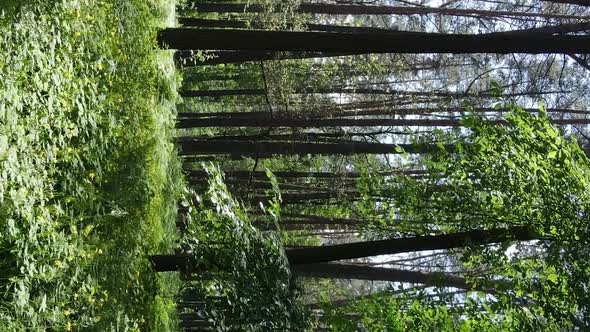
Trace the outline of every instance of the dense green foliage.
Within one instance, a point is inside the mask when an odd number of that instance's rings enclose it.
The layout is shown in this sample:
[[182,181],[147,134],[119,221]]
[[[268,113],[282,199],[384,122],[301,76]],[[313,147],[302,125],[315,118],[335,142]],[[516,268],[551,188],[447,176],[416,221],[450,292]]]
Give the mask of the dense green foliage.
[[[544,111],[538,116],[526,112],[514,105],[502,105],[513,110],[506,116],[508,123],[504,126],[492,124],[472,115],[465,118],[464,123],[470,130],[469,134],[455,140],[455,151],[440,150],[428,156],[425,161],[430,176],[423,182],[405,177],[390,178],[386,187],[393,193],[386,204],[374,205],[373,213],[379,212],[384,224],[388,215],[400,216],[408,228],[412,228],[421,233],[446,233],[472,229],[487,229],[495,227],[526,226],[539,235],[539,241],[511,243],[459,251],[464,267],[473,272],[478,278],[471,278],[471,283],[486,284],[497,290],[489,310],[505,315],[524,302],[527,307],[521,314],[529,318],[530,329],[545,321],[568,326],[588,316],[588,293],[582,290],[589,280],[587,218],[590,164],[574,138],[565,138],[559,128],[552,126]],[[369,183],[385,186],[383,179]],[[428,221],[416,229],[415,223]],[[389,210],[389,214],[383,215],[383,210]],[[372,203],[365,201],[365,206]]]
[[[530,323],[521,318],[517,309],[505,312],[500,316],[493,316],[483,311],[482,304],[469,299],[459,311],[451,309],[419,296],[412,298],[405,296],[375,296],[338,308],[327,308],[325,320],[332,331],[363,331],[386,332],[418,331],[422,332],[437,331],[443,332],[466,331],[498,332],[503,331],[530,331]],[[560,328],[550,323],[545,326],[536,326],[536,331],[554,331]]]
[[[197,308],[205,314],[203,318],[213,321],[213,325],[220,331],[244,330],[249,331],[304,331],[309,323],[297,295],[297,287],[293,283],[287,262],[280,239],[275,232],[261,232],[252,225],[251,219],[243,205],[234,199],[224,183],[223,174],[215,167],[209,165],[207,169],[210,174],[208,191],[195,199],[198,203],[187,216],[187,230],[181,243],[182,252],[192,256],[192,266],[184,274],[184,278],[195,281],[183,284],[184,298],[188,301],[206,301],[205,305]],[[279,218],[279,193],[268,208],[267,213],[275,218]]]
[[179,164],[173,156],[174,148],[170,142],[176,85],[169,55],[156,51],[155,34],[157,27],[164,25],[163,17],[173,4],[165,1],[111,1],[66,0],[11,2],[10,10],[1,21],[0,50],[0,185],[0,331],[80,330],[166,330],[171,323],[167,314],[172,309],[166,289],[175,282],[153,274],[145,257],[147,253],[165,250],[169,247],[175,216],[175,197],[179,197]]
[[[574,137],[568,137],[575,125],[590,124],[579,116],[588,106],[584,95],[589,76],[571,64],[589,68],[586,58],[571,54],[491,56],[487,54],[368,54],[293,50],[286,52],[214,49],[174,53],[157,49],[156,30],[175,25],[174,8],[183,16],[177,22],[198,28],[310,31],[388,34],[400,29],[416,32],[504,33],[525,28],[557,34],[581,33],[588,25],[544,26],[578,21],[554,15],[578,11],[560,1],[449,1],[438,14],[419,12],[441,4],[427,0],[404,15],[339,15],[298,12],[301,0],[210,1],[206,0],[0,0],[0,231],[0,331],[165,331],[195,327],[210,331],[546,331],[587,329],[590,319],[588,226],[590,162]],[[305,247],[339,244],[337,256],[321,254],[334,249]],[[542,96],[553,108],[539,110],[532,108]],[[350,242],[388,238],[387,242],[354,245]],[[185,97],[176,120],[177,89]],[[388,6],[394,2],[382,0],[354,4]],[[312,1],[332,6],[349,1]],[[201,4],[211,5],[204,13],[194,10]],[[481,6],[488,11],[459,12]],[[228,5],[244,6],[226,13]],[[511,101],[492,105],[498,97]],[[512,18],[510,11],[526,13]],[[189,176],[185,184],[181,169]]]

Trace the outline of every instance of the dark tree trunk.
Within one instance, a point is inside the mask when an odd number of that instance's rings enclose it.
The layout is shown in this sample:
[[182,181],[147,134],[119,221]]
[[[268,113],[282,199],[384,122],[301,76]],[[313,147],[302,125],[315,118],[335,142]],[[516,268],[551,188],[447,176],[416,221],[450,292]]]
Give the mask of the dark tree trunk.
[[[344,15],[419,15],[436,14],[454,16],[477,16],[483,18],[524,17],[534,17],[550,19],[586,19],[589,18],[585,16],[565,15],[538,13],[492,10],[466,9],[425,7],[406,7],[381,5],[377,6],[365,5],[314,4],[308,3],[304,3],[299,6],[297,11],[301,13]],[[202,12],[232,12],[236,13],[251,12],[262,12],[266,10],[263,5],[255,4],[246,5],[242,3],[224,4],[205,4],[195,4],[195,10]],[[582,0],[560,0],[565,1],[579,2]]]
[[177,118],[182,119],[208,118],[216,118],[220,117],[227,118],[259,118],[264,119],[269,117],[269,112],[265,111],[254,111],[250,112],[210,112],[206,113],[190,112],[179,112]]
[[[336,172],[321,172],[289,171],[277,171],[272,173],[278,178],[307,178],[330,179],[336,179],[357,178],[361,177],[361,173],[357,172],[344,172],[340,173]],[[239,178],[248,179],[251,177],[255,179],[267,179],[266,172],[261,171],[237,170],[224,171],[224,173],[226,178]],[[380,176],[405,175],[412,176],[429,174],[428,172],[423,170],[399,170],[395,171],[370,173]],[[208,176],[206,171],[191,170],[187,171],[189,177],[201,178],[205,178]]]
[[490,35],[499,35],[522,34],[563,34],[582,31],[590,29],[590,22],[583,22],[581,23],[574,23],[554,25],[526,29],[506,31],[490,33]]
[[[342,118],[347,117],[368,116],[391,115],[420,115],[432,113],[465,113],[469,112],[480,113],[505,113],[509,111],[508,109],[486,108],[487,107],[469,109],[465,108],[457,107],[450,108],[446,107],[416,108],[389,108],[377,107],[374,109],[364,109],[360,107],[356,111],[354,107],[349,107],[353,110],[341,111],[336,111],[328,113],[328,116]],[[575,114],[590,115],[590,112],[582,110],[573,109],[547,108],[546,112],[550,113]],[[527,112],[536,113],[540,112],[538,108],[524,108],[523,110]],[[267,118],[268,116],[268,112],[264,112]],[[243,112],[239,114],[247,114],[247,112]]]
[[385,268],[350,264],[326,263],[316,263],[318,264],[297,265],[293,265],[291,270],[295,275],[303,277],[325,278],[338,279],[353,279],[377,281],[385,281],[411,283],[442,287],[451,287],[468,290],[475,290],[491,292],[491,290],[483,287],[473,286],[463,277],[446,273],[438,272],[431,272],[411,271],[392,268]]
[[[322,263],[346,259],[352,259],[383,255],[430,250],[452,249],[470,246],[478,246],[509,241],[524,241],[540,239],[538,235],[525,227],[512,227],[487,230],[478,230],[449,234],[374,241],[361,242],[327,246],[300,248],[287,248],[285,252],[291,266]],[[189,255],[158,255],[150,256],[150,260],[155,271],[159,272],[188,270],[193,262]]]
[[[384,126],[388,127],[403,126],[434,127],[458,127],[462,126],[461,120],[445,119],[382,119],[370,118],[352,119],[348,118],[316,119],[291,119],[279,118],[275,119],[245,118],[220,118],[216,119],[182,119],[177,122],[177,128],[218,127],[269,127],[312,128],[355,127],[375,127]],[[586,124],[590,123],[590,119],[585,119],[576,118],[572,119],[558,119],[552,120],[553,123],[561,125],[572,124]],[[507,124],[506,120],[490,120],[486,123],[495,124]]]
[[[285,155],[303,155],[307,154],[316,155],[343,155],[366,154],[394,154],[411,153],[416,154],[427,153],[431,153],[440,149],[437,145],[429,144],[420,144],[422,145],[408,144],[354,143],[344,143],[340,144],[334,143],[265,142],[245,141],[221,141],[189,139],[182,139],[178,141],[180,148],[179,155],[186,155],[208,154],[217,155],[250,156]],[[452,145],[443,146],[450,152],[456,148]]]
[[212,57],[202,60],[194,58],[192,51],[179,51],[175,53],[175,60],[180,66],[187,67],[203,65],[232,64],[236,63],[255,62],[271,60],[292,59],[305,59],[331,57],[354,55],[358,53],[354,52],[283,52],[259,50],[246,50],[224,51],[223,50],[214,52]]
[[370,241],[354,243],[307,248],[287,249],[286,254],[291,265],[309,264],[335,261],[337,260],[361,258],[380,255],[386,255],[417,251],[458,248],[473,245],[483,245],[515,240],[522,241],[538,239],[538,235],[525,227],[514,227],[506,229],[477,230],[465,232],[441,235],[374,241]]
[[[264,29],[264,25],[256,22],[249,24],[243,21],[225,20],[204,19],[188,17],[181,17],[178,22],[184,26],[206,28],[225,28],[248,29],[246,28],[255,29]],[[335,25],[315,24],[306,24],[305,26],[306,30],[311,31],[331,32],[340,33],[399,33],[399,30],[371,27],[360,27]]]
[[[283,205],[303,203],[306,202],[322,200],[322,201],[327,200],[338,198],[343,198],[349,200],[360,199],[360,196],[358,192],[349,192],[327,191],[322,192],[310,192],[288,193],[281,193],[282,201]],[[255,205],[256,205],[260,202],[266,203],[274,198],[274,196],[258,196],[250,198],[250,202]]]
[[154,271],[158,272],[175,271],[182,271],[187,269],[192,264],[192,260],[191,256],[187,255],[178,254],[176,255],[153,255],[149,256],[149,259]]
[[280,224],[294,224],[317,225],[332,225],[353,226],[358,226],[368,222],[354,219],[338,218],[328,218],[314,217],[316,218],[298,219],[290,219],[282,220]]
[[572,4],[582,6],[590,6],[590,1],[588,0],[541,0],[541,1],[557,3],[564,4]]
[[[460,107],[398,108],[387,108],[388,104],[384,102],[372,102],[368,103],[355,103],[340,106],[338,105],[328,108],[324,114],[310,115],[309,119],[329,117],[343,118],[348,117],[367,116],[390,115],[394,114],[399,115],[439,113],[465,113],[469,112],[482,113],[493,113],[508,112],[508,109],[487,107],[473,108],[469,109]],[[186,112],[180,112],[177,117],[179,120],[192,119],[211,119],[226,118],[237,119],[242,118],[251,119],[255,118],[263,120],[271,118],[269,112],[265,111],[256,111],[252,112],[214,112],[208,113]],[[575,114],[590,115],[589,111],[576,109],[554,108],[546,108],[547,113]],[[539,112],[539,108],[523,108],[524,111],[535,113]]]
[[[487,92],[475,93],[451,92],[427,92],[384,89],[360,88],[319,88],[317,89],[309,88],[307,89],[298,89],[293,92],[296,94],[359,94],[382,95],[386,95],[404,97],[410,96],[417,97],[443,97],[447,98],[486,97],[494,98],[501,97],[513,97],[535,95],[542,95],[571,92],[562,90],[550,91],[528,92],[521,92],[497,95],[497,94]],[[221,90],[185,90],[178,93],[183,97],[215,97],[238,96],[262,96],[267,93],[265,89],[223,89]]]
[[590,36],[556,36],[544,34],[524,35],[466,35],[426,34],[418,36],[411,34],[357,34],[314,32],[272,31],[232,30],[205,30],[185,28],[168,28],[158,32],[158,41],[161,46],[177,49],[277,51],[332,52],[352,52],[356,54],[375,53],[495,53],[503,54],[516,53],[541,54],[539,53],[586,54],[590,53]]

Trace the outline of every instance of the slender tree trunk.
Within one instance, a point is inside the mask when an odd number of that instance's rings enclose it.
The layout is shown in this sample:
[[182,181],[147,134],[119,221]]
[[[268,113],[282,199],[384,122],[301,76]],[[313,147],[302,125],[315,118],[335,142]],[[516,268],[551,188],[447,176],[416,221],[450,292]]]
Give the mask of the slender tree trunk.
[[264,119],[269,117],[269,111],[253,111],[251,112],[210,112],[206,113],[194,112],[179,112],[177,118],[182,119],[188,118],[192,119],[197,118],[216,118],[220,117],[229,118],[255,118],[253,117]]
[[221,50],[213,53],[211,57],[204,59],[195,58],[193,52],[189,51],[177,51],[175,54],[175,60],[181,67],[188,67],[205,65],[232,64],[250,62],[256,62],[272,60],[293,59],[305,59],[356,55],[356,52],[283,52],[259,50],[235,50],[225,51]]
[[493,290],[480,286],[473,286],[463,277],[451,274],[439,272],[430,272],[412,271],[390,268],[375,267],[353,264],[327,263],[316,263],[318,264],[296,265],[292,266],[291,270],[295,275],[305,277],[339,279],[352,279],[378,281],[385,281],[411,283],[440,287],[452,287],[467,290],[475,290],[489,292]]
[[[223,182],[233,191],[239,192],[248,189],[252,190],[263,189],[272,189],[273,185],[270,181],[266,181],[243,179],[227,179]],[[299,191],[324,190],[328,190],[328,188],[309,187],[309,184],[305,185],[301,184],[283,183],[278,184],[282,192],[291,191]],[[207,187],[209,183],[207,179],[192,179],[188,181],[191,186],[202,187]]]
[[154,271],[158,272],[175,271],[183,271],[190,267],[192,263],[192,257],[188,255],[178,254],[172,255],[153,255],[149,256],[149,259]]
[[586,0],[541,0],[541,1],[557,3],[564,4],[572,4],[582,6],[590,6],[590,1]]
[[[434,14],[454,16],[466,16],[470,17],[475,16],[482,18],[522,17],[530,17],[552,19],[586,19],[590,17],[585,16],[550,14],[509,11],[493,10],[465,9],[428,7],[410,7],[390,6],[382,5],[378,6],[366,5],[358,5],[320,4],[304,3],[299,6],[297,11],[301,13],[341,15],[421,15]],[[195,4],[195,10],[199,12],[232,12],[236,13],[251,12],[261,12],[265,11],[264,5],[253,4],[247,5],[243,3],[225,4],[204,4]],[[566,1],[579,2],[580,0],[560,0]],[[553,2],[559,2],[559,0]]]
[[[344,143],[340,144],[332,143],[268,142],[240,141],[219,141],[188,139],[184,139],[179,141],[180,150],[179,155],[186,155],[207,154],[218,155],[253,156],[280,155],[303,155],[307,154],[316,155],[343,155],[366,154],[393,154],[412,153],[416,154],[429,153],[439,150],[439,146],[431,144],[392,144],[370,143]],[[456,148],[452,145],[443,146],[450,152]]]
[[[248,29],[246,28],[255,29],[264,29],[264,25],[256,22],[248,24],[246,21],[222,20],[204,19],[188,17],[182,17],[178,19],[180,24],[190,27],[211,28],[225,28]],[[305,26],[306,30],[311,31],[331,32],[338,33],[399,33],[399,30],[371,27],[360,27],[336,25],[314,24],[306,24]]]
[[[368,118],[352,119],[348,118],[316,119],[288,119],[282,118],[261,120],[260,118],[246,119],[248,118],[221,118],[217,119],[182,119],[177,122],[177,128],[218,127],[264,127],[317,128],[350,127],[372,127],[385,126],[389,127],[400,126],[433,127],[459,127],[463,125],[461,120],[445,119],[384,119]],[[561,125],[572,124],[590,124],[590,119],[572,118],[574,119],[556,119],[552,120],[553,123]],[[486,123],[501,125],[507,125],[506,120],[490,120]]]
[[500,35],[523,34],[563,34],[567,33],[578,32],[590,29],[590,22],[583,22],[581,23],[574,23],[554,25],[525,29],[517,30],[505,31],[490,33],[490,35]]
[[158,32],[158,40],[161,46],[177,49],[221,50],[286,51],[322,52],[352,52],[356,54],[375,53],[495,53],[503,54],[514,53],[524,53],[537,54],[541,53],[582,54],[590,54],[590,36],[556,36],[543,34],[525,35],[464,35],[428,34],[417,36],[413,34],[356,34],[313,32],[235,30],[205,30],[185,28],[168,28]]
[[[281,196],[283,205],[303,203],[306,202],[322,200],[322,201],[327,200],[338,198],[344,198],[347,200],[353,200],[361,198],[357,191],[353,192],[324,191],[322,192],[309,192],[287,193],[282,193]],[[266,203],[272,200],[275,196],[255,196],[250,199],[250,202],[255,205],[256,205],[260,202]]]
[[484,245],[514,240],[523,241],[538,239],[538,235],[534,233],[525,227],[513,227],[508,229],[475,230],[466,232],[431,236],[423,236],[408,238],[363,242],[307,248],[287,249],[286,254],[292,266],[296,265],[329,262],[339,260],[361,258],[380,255],[387,255],[417,251],[458,248],[473,245]]
[[[306,89],[298,89],[293,92],[296,94],[362,94],[399,96],[404,97],[408,96],[421,97],[444,97],[448,98],[485,97],[489,97],[493,98],[500,97],[513,97],[535,95],[542,95],[571,92],[562,90],[550,91],[528,92],[522,92],[503,94],[499,95],[487,92],[477,93],[449,92],[429,92],[411,91],[384,89],[360,88],[319,88],[317,89],[310,88]],[[222,89],[220,90],[185,90],[178,93],[183,97],[215,97],[238,96],[262,96],[267,93],[265,89]]]
[[[508,109],[487,107],[471,108],[469,109],[461,107],[424,107],[402,108],[389,108],[386,102],[373,102],[371,103],[353,103],[349,105],[341,106],[334,106],[332,110],[328,108],[323,114],[310,114],[307,118],[311,119],[329,117],[335,117],[339,118],[363,116],[395,115],[406,115],[411,114],[416,115],[434,113],[465,113],[469,112],[480,113],[497,113],[508,112]],[[247,118],[270,119],[270,114],[266,111],[256,111],[252,112],[213,112],[209,113],[187,112],[180,112],[177,117],[179,120],[190,119],[207,119],[230,118],[234,119],[241,118]],[[589,111],[576,109],[554,108],[547,108],[545,112],[552,113],[590,115]],[[524,108],[523,110],[528,112],[535,113],[539,112],[539,108]]]
[[[306,178],[329,179],[333,179],[360,178],[362,175],[358,172],[335,172],[291,171],[276,171],[271,173],[278,178]],[[223,171],[226,178],[239,178],[248,179],[251,177],[255,179],[267,179],[267,173],[262,171],[236,170]],[[381,176],[404,175],[411,176],[424,175],[429,173],[427,171],[421,170],[394,170],[396,171],[382,172],[374,172],[370,174]],[[204,171],[194,170],[189,170],[187,173],[189,177],[204,178],[208,177],[208,173]]]
[[[452,249],[470,246],[477,246],[510,241],[524,241],[540,239],[538,235],[525,227],[514,227],[510,228],[500,228],[488,230],[476,230],[442,235],[424,236],[396,239],[371,241],[315,247],[299,248],[289,248],[284,251],[292,268],[297,265],[304,265],[329,262],[338,260],[362,258],[380,255],[386,255],[429,250]],[[193,262],[189,255],[154,255],[149,257],[155,272],[188,270]]]
[[[329,116],[341,118],[347,117],[368,116],[390,115],[394,114],[399,115],[420,115],[432,113],[465,113],[469,112],[480,113],[505,113],[509,111],[508,109],[486,108],[488,107],[472,108],[468,109],[459,107],[441,107],[419,108],[389,108],[377,107],[374,109],[364,109],[360,106],[358,111],[351,107],[350,108],[354,110],[340,111],[336,111],[328,113]],[[590,115],[589,111],[573,109],[555,108],[547,108],[545,112],[550,113],[573,114]],[[527,112],[536,113],[540,112],[538,108],[524,108],[523,110]],[[265,112],[267,118],[269,112]],[[240,114],[248,114],[244,112]]]

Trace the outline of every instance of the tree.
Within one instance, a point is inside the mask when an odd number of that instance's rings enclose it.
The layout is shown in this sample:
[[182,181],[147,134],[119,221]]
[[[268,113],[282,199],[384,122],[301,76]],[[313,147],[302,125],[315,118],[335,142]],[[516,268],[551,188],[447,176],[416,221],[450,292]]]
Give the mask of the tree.
[[[346,259],[370,257],[372,256],[439,249],[451,249],[460,248],[472,245],[484,245],[515,240],[524,241],[539,239],[538,235],[523,227],[515,227],[507,229],[477,230],[452,234],[372,241],[361,242],[319,247],[286,249],[285,253],[291,266],[327,262]],[[176,271],[189,268],[192,264],[190,258],[185,255],[156,255],[151,258],[155,271]]]
[[[379,6],[346,4],[342,5],[338,4],[319,4],[305,3],[298,6],[297,11],[301,13],[320,14],[353,15],[418,15],[437,14],[455,16],[468,16],[491,17],[501,18],[504,17],[534,17],[550,19],[584,19],[588,18],[584,16],[536,13],[505,11],[500,11],[471,9],[420,7]],[[237,3],[231,4],[206,3],[202,4],[195,4],[194,9],[200,12],[235,12],[239,13],[248,12],[261,12],[265,10],[264,6],[255,4],[244,4]],[[568,0],[575,2],[575,0]]]
[[[472,284],[468,279],[448,273],[440,272],[427,272],[403,270],[394,268],[388,268],[365,266],[360,264],[320,263],[291,266],[291,271],[301,277],[324,278],[351,279],[358,279],[376,281],[383,281],[400,282],[439,287],[451,287],[471,291],[480,291],[484,292],[495,293],[494,287],[484,287],[475,283]],[[495,286],[500,287],[500,285]]]
[[[235,156],[257,156],[262,157],[270,155],[301,155],[305,154],[326,155],[333,155],[337,154],[341,155],[364,154],[391,154],[414,153],[428,153],[441,147],[436,145],[392,144],[370,143],[359,142],[327,144],[328,143],[272,142],[240,141],[222,141],[190,139],[181,139],[179,143],[181,155],[207,154],[220,155],[227,154]],[[446,146],[445,148],[452,150],[453,146]]]
[[216,50],[289,51],[320,52],[354,52],[358,54],[375,53],[527,53],[535,54],[544,53],[590,53],[589,36],[557,36],[544,34],[524,35],[458,35],[426,33],[420,34],[399,32],[400,34],[346,33],[272,31],[232,30],[215,30],[180,28],[167,28],[158,32],[158,40],[161,46],[176,49]]

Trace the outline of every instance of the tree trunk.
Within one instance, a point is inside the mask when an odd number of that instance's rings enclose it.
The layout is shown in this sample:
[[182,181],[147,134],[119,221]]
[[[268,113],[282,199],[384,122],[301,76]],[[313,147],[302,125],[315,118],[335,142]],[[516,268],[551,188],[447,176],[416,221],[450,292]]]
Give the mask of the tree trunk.
[[305,59],[343,56],[356,55],[356,52],[284,52],[257,50],[237,50],[233,51],[215,51],[212,57],[204,59],[195,59],[192,51],[179,51],[174,54],[175,60],[181,67],[189,67],[203,65],[208,65],[229,64],[251,62],[257,62],[271,60],[294,59]]
[[458,248],[473,245],[483,245],[515,240],[523,241],[539,239],[539,236],[526,227],[513,227],[506,229],[500,228],[488,230],[476,230],[450,234],[397,239],[362,242],[306,248],[287,249],[286,254],[291,266],[305,264],[328,262],[339,260],[361,258],[382,255],[389,255],[407,252],[430,250]]
[[[178,19],[181,25],[190,27],[211,28],[225,28],[248,29],[246,28],[255,29],[265,29],[264,25],[256,22],[248,24],[246,21],[224,20],[204,19],[189,17],[182,17]],[[305,24],[305,29],[309,31],[334,32],[337,33],[399,33],[399,31],[391,29],[371,27],[360,27],[335,25],[315,24]]]
[[[322,192],[309,192],[287,193],[282,193],[281,196],[283,205],[294,204],[320,200],[328,200],[336,198],[344,198],[348,200],[360,199],[360,196],[358,192],[349,192],[327,191]],[[257,205],[260,202],[266,203],[274,198],[274,196],[256,196],[249,199],[253,205]]]
[[470,35],[426,34],[417,36],[413,34],[357,34],[314,32],[272,31],[232,30],[205,30],[185,28],[168,28],[158,32],[159,46],[179,49],[212,50],[290,51],[319,52],[353,52],[357,54],[376,53],[495,53],[503,54],[516,53],[541,54],[539,53],[586,54],[590,53],[590,36],[556,36],[543,34],[525,35]]
[[523,34],[563,34],[582,31],[590,29],[590,22],[583,22],[581,23],[574,23],[554,25],[526,29],[506,31],[497,32],[489,33],[491,35],[500,35]]
[[590,6],[590,1],[586,0],[541,0],[541,1],[557,3],[564,4],[572,4],[582,6]]
[[[279,142],[232,141],[221,141],[189,139],[183,139],[179,140],[180,149],[179,154],[184,155],[210,154],[215,155],[252,156],[285,155],[344,155],[367,154],[394,154],[411,153],[416,154],[431,153],[440,149],[439,146],[432,144],[392,144],[370,143],[321,143]],[[447,151],[451,151],[455,149],[454,145],[445,145],[444,147]]]
[[[361,88],[320,88],[316,89],[310,88],[304,89],[295,89],[294,94],[359,94],[382,95],[387,95],[403,97],[409,96],[418,97],[443,97],[447,98],[486,97],[492,98],[503,97],[513,97],[535,95],[542,95],[571,92],[562,90],[550,91],[528,92],[518,92],[498,95],[494,93],[485,92],[477,93],[451,92],[430,92],[412,91],[385,89]],[[223,89],[219,90],[185,90],[179,92],[180,96],[185,97],[215,97],[238,96],[263,96],[268,92],[264,89]]]
[[178,254],[174,255],[153,255],[149,256],[149,259],[154,271],[158,272],[177,271],[181,271],[185,270],[192,265],[192,257],[188,255]]
[[[316,119],[294,119],[278,118],[274,119],[246,118],[220,118],[216,119],[182,119],[177,121],[176,128],[227,127],[267,127],[312,128],[355,127],[375,127],[384,126],[388,127],[403,126],[426,127],[459,127],[463,125],[461,120],[445,119],[393,119],[387,118],[383,119],[369,118],[352,119],[348,118]],[[560,125],[573,124],[586,124],[590,123],[590,119],[584,119],[576,118],[574,119],[555,119],[551,122]],[[506,120],[490,120],[485,123],[501,125],[507,125]]]
[[[388,255],[409,252],[432,250],[461,248],[468,246],[477,246],[510,241],[524,241],[540,239],[538,235],[525,227],[520,226],[505,229],[501,228],[486,230],[476,230],[451,234],[384,240],[361,242],[326,246],[302,248],[289,248],[284,251],[292,268],[295,266],[329,262],[338,260],[362,258],[380,255]],[[193,262],[190,256],[169,254],[171,255],[159,255],[149,256],[155,272],[188,270]]]
[[[271,173],[278,178],[307,178],[330,179],[360,178],[362,173],[356,172],[344,172],[340,173],[336,172],[290,171],[276,171]],[[248,179],[251,177],[255,179],[267,179],[267,175],[265,171],[234,170],[224,171],[224,173],[226,178],[241,178]],[[372,172],[371,175],[383,176],[402,175],[415,176],[428,174],[428,172],[423,170],[396,170],[398,171],[382,172]],[[206,178],[208,175],[206,171],[192,170],[188,170],[188,177],[199,178]]]
[[[504,108],[482,107],[469,109],[462,107],[425,107],[403,108],[389,108],[387,102],[378,101],[367,103],[353,103],[341,106],[337,105],[327,109],[323,114],[311,114],[305,118],[312,119],[328,117],[333,118],[339,118],[363,116],[396,115],[415,115],[435,113],[465,113],[469,112],[480,113],[497,113],[508,112],[509,110]],[[263,120],[271,118],[269,112],[265,111],[255,111],[251,112],[212,112],[208,113],[188,112],[182,112],[178,113],[177,119],[181,120],[188,119],[205,119],[230,118],[235,119],[242,118],[246,118],[250,119],[255,118]],[[545,112],[550,113],[573,114],[590,115],[589,111],[577,109],[553,108],[547,108]],[[524,112],[539,113],[539,108],[523,108]]]
[[[421,15],[434,14],[454,16],[465,16],[470,17],[477,16],[481,18],[525,17],[533,17],[551,19],[586,19],[590,17],[584,16],[551,14],[493,10],[465,9],[426,7],[406,7],[381,5],[377,6],[365,5],[314,4],[310,3],[304,3],[299,6],[297,11],[301,13],[343,15]],[[199,12],[222,12],[226,13],[263,12],[267,9],[262,5],[256,4],[247,5],[242,3],[226,4],[212,4],[204,3],[195,5],[194,9]],[[565,1],[578,3],[582,0],[557,0],[553,2]]]
[[296,265],[292,266],[291,271],[297,276],[319,278],[344,279],[352,279],[378,281],[385,281],[411,283],[440,287],[451,287],[468,290],[476,290],[480,291],[491,292],[490,289],[479,286],[473,286],[463,277],[441,272],[431,272],[411,271],[392,268],[385,268],[359,265],[355,264],[321,263],[316,264]]

